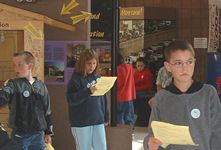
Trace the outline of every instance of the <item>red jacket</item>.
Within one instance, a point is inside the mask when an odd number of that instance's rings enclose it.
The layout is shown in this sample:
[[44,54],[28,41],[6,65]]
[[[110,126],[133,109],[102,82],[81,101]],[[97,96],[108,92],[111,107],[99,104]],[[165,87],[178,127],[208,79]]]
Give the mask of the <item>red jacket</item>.
[[143,69],[145,70],[140,71],[136,70],[134,74],[135,83],[136,91],[141,91],[148,90],[152,89],[153,83],[153,76],[151,72],[148,68]]
[[133,66],[130,64],[122,64],[117,67],[117,101],[122,102],[124,102],[134,100],[136,99],[136,92],[135,88],[134,75]]

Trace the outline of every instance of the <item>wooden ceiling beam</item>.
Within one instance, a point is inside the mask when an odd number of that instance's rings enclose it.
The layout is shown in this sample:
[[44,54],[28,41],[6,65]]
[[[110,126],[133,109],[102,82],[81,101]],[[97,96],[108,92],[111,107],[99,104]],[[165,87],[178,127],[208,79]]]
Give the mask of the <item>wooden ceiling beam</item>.
[[50,18],[46,16],[44,16],[44,23],[49,25],[52,26],[66,30],[71,31],[75,31],[75,27],[72,25],[58,21]]
[[75,27],[73,25],[66,23],[53,19],[50,18],[44,15],[36,13],[22,9],[12,6],[11,6],[4,4],[0,3],[0,10],[6,11],[22,16],[33,19],[33,20],[37,20],[42,21],[46,24],[52,26],[66,30],[71,31],[75,31]]

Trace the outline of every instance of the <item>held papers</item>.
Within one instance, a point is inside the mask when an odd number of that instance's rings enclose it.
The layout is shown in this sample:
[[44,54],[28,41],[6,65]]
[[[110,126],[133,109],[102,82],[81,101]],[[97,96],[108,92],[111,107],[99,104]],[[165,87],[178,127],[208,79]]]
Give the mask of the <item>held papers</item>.
[[184,145],[189,145],[198,146],[198,145],[194,143],[191,136],[189,131],[189,127],[187,126],[181,126],[175,125],[168,123],[157,121],[152,121],[151,125],[154,135],[154,137],[158,139],[164,144],[160,145],[164,148],[168,146],[169,144]]
[[108,92],[112,87],[113,86],[115,81],[116,81],[117,77],[103,77],[103,76],[96,82],[98,83],[94,86],[98,89],[90,96],[101,96]]

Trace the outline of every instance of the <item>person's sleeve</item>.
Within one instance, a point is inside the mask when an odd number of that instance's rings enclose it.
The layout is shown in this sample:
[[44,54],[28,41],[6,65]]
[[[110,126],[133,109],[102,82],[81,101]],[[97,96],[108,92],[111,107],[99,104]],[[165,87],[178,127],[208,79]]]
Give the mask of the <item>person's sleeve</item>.
[[147,135],[144,137],[143,142],[143,146],[144,150],[148,150],[148,132]]
[[104,117],[105,120],[105,123],[109,122],[110,118],[109,117],[109,111],[108,107],[107,98],[105,94],[104,96],[104,109],[105,107],[104,114],[105,119]]
[[[151,126],[152,121],[159,121],[159,112],[158,114],[159,111],[158,106],[159,108],[157,100],[159,98],[156,96],[155,95],[156,105],[152,108],[150,117],[149,121],[148,130],[147,134],[148,133],[146,137],[145,138],[145,143],[143,144],[147,144],[150,138],[150,137],[154,137],[154,136]],[[159,150],[162,150],[161,146],[160,148],[159,146]]]
[[121,91],[119,90],[122,89],[122,88],[124,84],[123,84],[125,80],[124,79],[123,72],[121,71],[123,71],[120,67],[119,65],[117,68],[117,91]]
[[51,135],[54,135],[53,128],[53,126],[51,118],[51,114],[50,101],[50,97],[46,86],[44,84],[44,88],[45,94],[44,93],[45,106],[46,110],[45,111],[45,118],[47,125],[47,129],[43,132],[45,132],[45,134],[53,136]]
[[9,93],[5,92],[4,90],[0,89],[0,106],[2,106],[6,104],[7,104],[8,100],[9,102],[9,97],[10,97]]
[[0,89],[0,106],[2,106],[8,103],[10,100],[11,95],[14,93],[14,85],[12,81],[10,79],[2,89]]
[[212,88],[213,90],[211,96],[211,103],[210,107],[211,113],[211,126],[212,124],[211,131],[212,131],[211,135],[210,144],[211,150],[217,150],[221,148],[221,104],[216,90],[213,86]]
[[156,84],[157,85],[162,85],[161,75],[162,73],[162,68],[161,68],[158,73],[157,75]]
[[157,120],[157,106],[156,106],[152,108],[150,117],[149,121],[148,130],[148,134],[146,140],[149,141],[149,138],[154,136],[153,133],[151,126],[151,122],[154,120]]
[[153,85],[153,76],[150,70],[146,70],[145,73],[145,82],[142,87],[142,89],[151,89]]
[[69,105],[74,106],[75,106],[79,105],[83,103],[87,100],[88,100],[88,96],[89,98],[91,94],[92,94],[89,88],[85,87],[83,89],[80,83],[80,81],[72,79],[71,79],[69,83],[68,84],[67,91],[66,96],[67,94],[67,98]]

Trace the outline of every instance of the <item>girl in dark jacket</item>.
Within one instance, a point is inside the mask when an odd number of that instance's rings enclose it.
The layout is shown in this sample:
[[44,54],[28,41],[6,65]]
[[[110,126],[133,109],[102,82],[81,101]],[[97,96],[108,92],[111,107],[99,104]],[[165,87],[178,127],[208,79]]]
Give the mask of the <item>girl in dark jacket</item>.
[[71,126],[72,134],[75,140],[77,150],[106,150],[107,148],[106,144],[105,125],[108,121],[108,116],[107,103],[106,96],[90,96],[95,92],[96,88],[95,85],[100,76],[97,75],[99,63],[97,55],[93,50],[85,50],[81,55],[74,71],[71,79],[68,84],[67,91],[67,98],[69,106],[69,117]]

